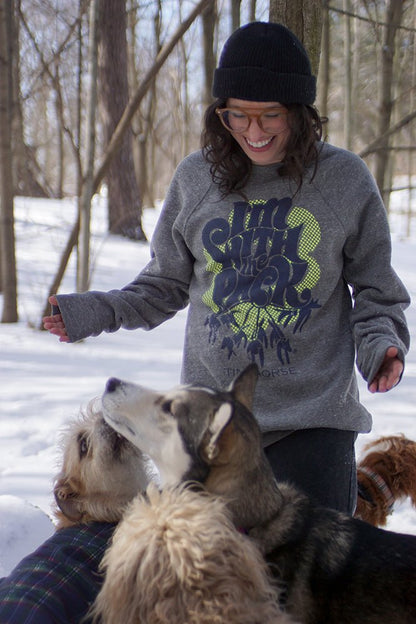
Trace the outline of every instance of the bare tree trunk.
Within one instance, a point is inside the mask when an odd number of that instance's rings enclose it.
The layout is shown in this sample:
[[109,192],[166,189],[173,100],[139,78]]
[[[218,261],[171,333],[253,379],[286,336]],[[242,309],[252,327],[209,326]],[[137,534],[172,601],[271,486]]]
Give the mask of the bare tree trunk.
[[75,116],[76,122],[74,136],[74,146],[78,156],[76,172],[76,181],[77,197],[80,197],[82,185],[82,168],[80,155],[81,147],[82,112],[83,90],[83,79],[82,75],[83,57],[83,40],[82,17],[83,0],[78,0],[78,14],[79,18],[77,44],[78,45],[77,58],[77,70],[76,93],[76,103]]
[[6,323],[18,322],[17,301],[17,286],[13,202],[12,149],[11,141],[12,99],[13,88],[12,83],[12,56],[18,52],[13,50],[14,36],[13,38],[14,27],[13,2],[0,3],[0,234],[1,238],[0,245],[2,274],[1,275],[1,282],[3,294],[3,310],[1,322]]
[[[153,127],[157,101],[156,79],[155,78],[150,86],[150,92],[146,102],[144,103],[143,110],[137,113],[131,122],[134,129],[135,140],[133,144],[133,153],[135,157],[135,166],[139,187],[142,193],[143,201],[150,205],[154,205],[154,189],[153,176],[149,176],[149,161],[152,165],[154,161],[154,142],[150,139]],[[156,11],[153,19],[155,43],[155,57],[160,52],[161,46],[160,38],[161,34],[162,10],[161,0],[158,0]],[[137,73],[135,65],[135,55],[131,54],[132,78],[131,82],[133,87],[137,89]]]
[[231,0],[231,20],[232,32],[238,28],[240,27],[240,16],[241,0]]
[[216,62],[214,47],[214,35],[217,19],[216,1],[209,4],[202,13],[203,25],[204,55],[204,86],[204,103],[205,107],[208,107],[212,101],[211,89]]
[[350,0],[343,0],[344,8],[346,14],[344,17],[344,45],[345,73],[344,120],[344,142],[347,149],[351,150],[352,144],[352,46],[351,23],[351,19],[349,15],[351,11],[351,5]]
[[[60,120],[62,120],[64,114],[60,88],[55,93],[55,102],[57,125],[57,140],[58,144],[57,155],[57,161],[58,173],[57,184],[55,193],[55,197],[59,199],[63,198],[64,163],[64,132]],[[59,67],[59,62],[57,61],[55,65],[55,76],[56,84],[60,84]]]
[[[13,101],[12,108],[13,112],[12,125],[13,170],[14,194],[36,197],[46,197],[49,195],[48,191],[44,186],[40,178],[39,173],[40,168],[36,160],[35,151],[27,146],[24,140],[22,102],[22,97],[20,91],[20,60],[19,55],[14,55],[12,60],[13,62],[13,74],[16,78],[13,82]],[[19,20],[14,19],[16,48],[19,49]],[[16,15],[20,13],[20,0],[17,0],[15,4],[16,8]]]
[[[182,157],[185,157],[189,153],[190,137],[190,118],[189,95],[189,77],[188,64],[189,58],[183,37],[180,41],[181,50],[183,62],[183,108],[182,106],[183,114],[183,136]],[[182,1],[178,0],[178,11],[182,22]]]
[[[127,7],[128,46],[127,50],[128,58],[128,76],[129,88],[134,91],[137,87],[138,79],[138,74],[136,66],[136,59],[137,55],[136,46],[136,38],[137,40],[136,30],[139,20],[138,14],[139,10],[138,4],[133,0],[129,0]],[[145,202],[146,191],[143,183],[141,179],[141,158],[139,146],[141,131],[141,122],[140,115],[136,114],[132,120],[131,125],[133,137],[132,144],[132,150],[135,172],[139,188],[141,189],[143,200]]]
[[250,21],[255,21],[256,17],[256,0],[251,0],[250,3],[250,12],[249,17]]
[[306,48],[310,58],[312,68],[312,72],[316,77],[318,74],[321,48],[322,26],[323,15],[322,0],[270,0],[269,15],[270,22],[277,22],[281,23],[287,27],[296,35]]
[[90,231],[91,207],[91,201],[93,196],[94,166],[96,136],[95,129],[97,97],[97,28],[99,0],[92,0],[90,7],[89,32],[89,86],[87,108],[86,131],[86,164],[80,200],[80,227],[77,281],[77,292],[84,292],[88,290],[89,284]]
[[[99,86],[105,144],[107,145],[126,107],[129,98],[127,56],[127,44],[126,31],[127,25],[126,0],[101,0],[99,16]],[[108,193],[109,227],[110,232],[124,235],[135,240],[147,240],[141,224],[142,210],[142,202],[135,175],[132,147],[132,132],[129,126],[122,137],[120,148],[114,155],[106,174]]]
[[330,26],[329,13],[328,0],[326,0],[324,4],[323,13],[322,44],[322,53],[320,61],[319,78],[319,86],[320,112],[323,117],[328,117],[328,103],[330,80]]
[[351,97],[352,113],[352,123],[351,132],[355,141],[357,125],[357,117],[356,112],[358,108],[358,99],[361,87],[360,80],[360,52],[361,30],[362,22],[359,20],[354,20],[353,25],[353,36],[352,69],[352,93]]
[[[414,167],[414,152],[410,149],[408,152],[407,164],[408,168],[407,176],[408,184],[408,195],[406,215],[406,237],[410,239],[413,213],[412,208],[413,190],[412,186]],[[412,63],[411,80],[411,84],[416,84],[416,53],[415,44],[416,42],[415,29],[412,35],[413,49]],[[415,111],[415,103],[416,99],[414,89],[412,89],[410,96],[410,109]],[[413,4],[413,21],[412,19],[414,30],[416,26],[416,6]],[[410,128],[409,136],[410,140],[410,144],[415,144],[414,133]]]
[[[394,59],[396,42],[395,44],[397,30],[401,23],[403,11],[403,0],[390,0],[387,10],[386,17],[386,23],[383,40],[382,51],[382,63],[381,90],[379,110],[378,128],[378,132],[380,136],[390,127],[393,105]],[[375,178],[384,201],[387,207],[389,193],[385,186],[385,181],[387,178],[389,155],[389,138],[386,136],[383,140],[379,142],[379,147],[375,157]]]
[[[138,81],[138,73],[136,65],[137,52],[136,45],[137,36],[136,31],[139,21],[139,8],[135,0],[129,0],[127,7],[127,26],[129,34],[128,39],[128,80],[130,89],[134,91],[137,87]],[[142,131],[141,118],[139,113],[132,118],[131,126],[133,135],[132,146],[132,151],[135,171],[139,189],[141,190],[144,203],[146,200],[147,189],[145,189],[145,181],[142,177],[143,172],[142,167],[142,162],[140,148],[140,139]]]

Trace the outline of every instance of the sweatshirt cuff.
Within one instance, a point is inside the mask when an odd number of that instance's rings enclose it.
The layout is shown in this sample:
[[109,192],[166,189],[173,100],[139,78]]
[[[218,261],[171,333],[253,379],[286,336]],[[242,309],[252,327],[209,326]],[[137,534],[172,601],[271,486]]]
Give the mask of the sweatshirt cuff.
[[405,363],[405,355],[406,353],[402,346],[395,344],[389,340],[384,340],[379,343],[377,347],[372,349],[367,358],[357,356],[357,367],[365,381],[366,381],[369,386],[374,379],[382,364],[387,350],[391,347],[395,347],[398,349],[398,353],[397,357],[403,362],[403,370],[400,376],[399,383],[403,375]]

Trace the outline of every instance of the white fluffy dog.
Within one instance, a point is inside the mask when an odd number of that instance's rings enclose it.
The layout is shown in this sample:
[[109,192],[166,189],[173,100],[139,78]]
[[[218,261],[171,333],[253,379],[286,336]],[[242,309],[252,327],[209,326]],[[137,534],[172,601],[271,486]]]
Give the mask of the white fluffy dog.
[[166,489],[160,491],[151,483],[146,496],[138,496],[130,505],[117,528],[111,545],[104,556],[102,567],[106,572],[105,580],[92,610],[94,621],[109,624],[287,624],[294,621],[280,611],[278,604],[278,588],[274,585],[263,558],[252,541],[236,529],[222,500],[203,491],[184,487]]

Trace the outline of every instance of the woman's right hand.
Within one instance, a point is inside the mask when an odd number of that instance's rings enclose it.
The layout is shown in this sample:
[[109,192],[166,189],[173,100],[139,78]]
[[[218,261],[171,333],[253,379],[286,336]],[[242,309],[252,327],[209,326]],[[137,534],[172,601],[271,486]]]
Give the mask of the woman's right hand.
[[[48,316],[43,317],[43,324],[44,328],[52,334],[58,336],[61,342],[69,342],[69,338],[66,331],[65,325],[63,321],[62,315],[59,313]],[[58,307],[58,303],[55,295],[49,296],[49,303],[53,306]]]

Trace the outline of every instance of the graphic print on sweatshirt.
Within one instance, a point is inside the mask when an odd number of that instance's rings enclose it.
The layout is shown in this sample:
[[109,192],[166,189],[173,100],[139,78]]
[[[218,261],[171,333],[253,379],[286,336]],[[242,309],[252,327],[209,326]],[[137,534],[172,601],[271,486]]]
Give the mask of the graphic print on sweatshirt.
[[207,318],[205,324],[209,329],[209,340],[212,344],[217,338],[219,329],[223,327],[223,340],[220,348],[227,350],[229,360],[241,347],[246,350],[249,358],[263,366],[265,349],[273,349],[282,365],[290,363],[291,346],[289,336],[301,330],[307,322],[314,308],[320,308],[319,302],[312,297],[312,289],[320,279],[320,268],[312,254],[320,240],[320,227],[314,216],[306,209],[293,205],[291,198],[235,202],[228,219],[217,217],[206,223],[202,233],[202,240],[207,261],[207,270],[213,274],[211,288],[202,297],[203,301],[212,311]]

